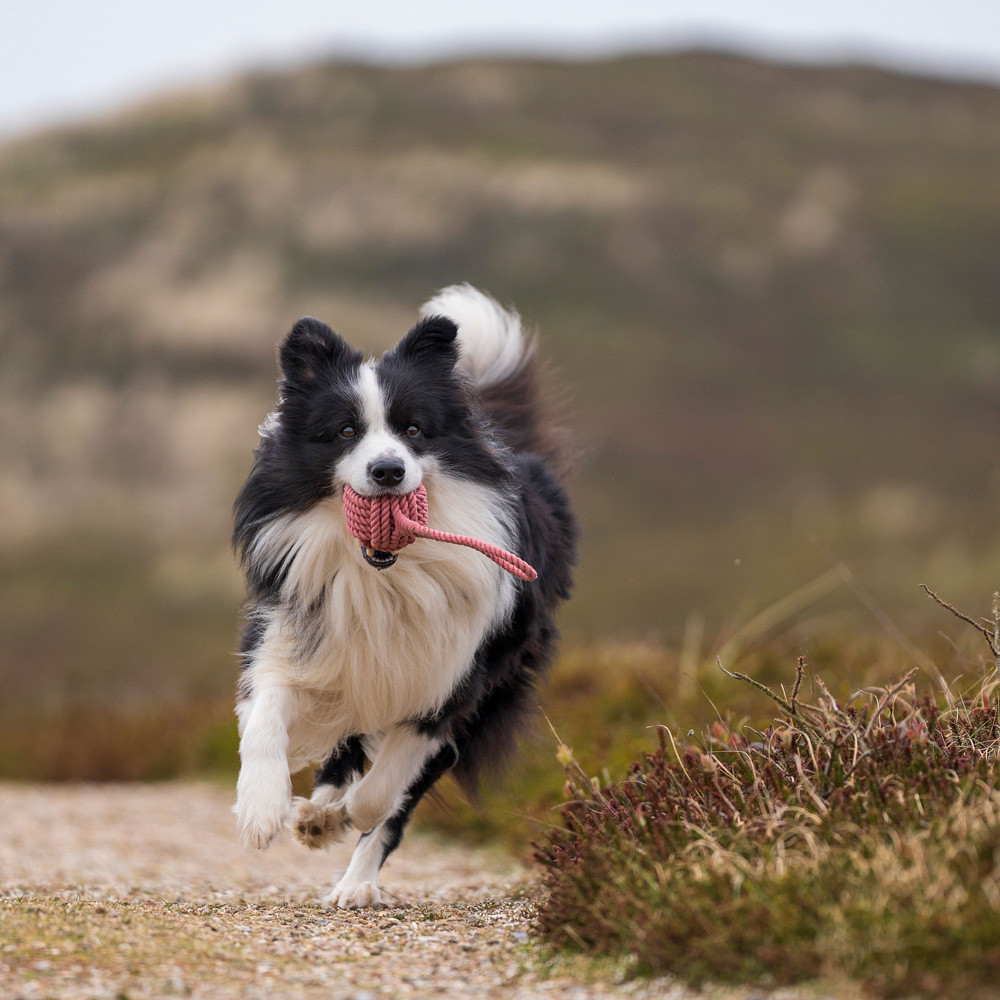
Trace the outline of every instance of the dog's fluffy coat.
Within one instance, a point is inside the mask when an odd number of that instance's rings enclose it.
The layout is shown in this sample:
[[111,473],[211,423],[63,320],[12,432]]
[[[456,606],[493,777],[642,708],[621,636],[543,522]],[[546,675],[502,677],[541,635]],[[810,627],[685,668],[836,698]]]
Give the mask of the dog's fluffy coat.
[[[420,320],[389,353],[368,362],[326,325],[314,319],[299,320],[280,348],[280,395],[277,409],[265,420],[251,473],[236,502],[234,542],[247,580],[248,613],[238,707],[241,763],[236,811],[243,844],[263,849],[290,819],[298,838],[311,847],[324,846],[352,826],[363,833],[348,868],[327,899],[334,906],[378,905],[377,875],[422,795],[449,769],[472,795],[482,774],[501,765],[534,702],[534,687],[554,656],[554,607],[569,594],[576,541],[575,522],[560,479],[562,455],[540,417],[534,353],[516,316],[468,285],[448,287],[424,306]],[[345,483],[362,495],[409,492],[424,483],[432,527],[491,541],[525,558],[539,572],[537,581],[525,584],[469,548],[420,539],[399,554],[365,553],[347,530],[342,504]],[[311,799],[292,800],[289,774],[311,763],[320,765]]]

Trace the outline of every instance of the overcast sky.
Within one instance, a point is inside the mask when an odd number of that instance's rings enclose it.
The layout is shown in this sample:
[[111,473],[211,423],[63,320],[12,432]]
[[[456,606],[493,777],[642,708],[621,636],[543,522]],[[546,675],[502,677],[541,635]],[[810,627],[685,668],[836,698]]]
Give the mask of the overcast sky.
[[573,56],[706,43],[756,54],[803,60],[852,58],[937,74],[981,78],[1000,84],[1000,0],[785,0],[509,0],[479,4],[473,0],[432,0],[410,3],[376,0],[178,0],[155,4],[126,0],[4,0],[0,26],[0,134],[10,134],[110,110],[156,92],[213,80],[250,66],[273,66],[338,53],[385,61],[411,61],[470,52],[555,53]]

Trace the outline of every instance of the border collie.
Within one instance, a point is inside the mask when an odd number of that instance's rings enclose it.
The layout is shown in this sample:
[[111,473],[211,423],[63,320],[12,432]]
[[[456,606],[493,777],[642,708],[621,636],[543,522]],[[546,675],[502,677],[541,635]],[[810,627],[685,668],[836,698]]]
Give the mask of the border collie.
[[[557,604],[569,595],[576,545],[576,522],[562,484],[563,448],[542,419],[535,354],[518,317],[469,285],[447,287],[423,307],[418,322],[391,351],[369,361],[322,322],[308,317],[297,322],[280,347],[279,404],[262,426],[251,472],[235,503],[234,545],[246,578],[248,601],[238,702],[241,762],[235,811],[243,845],[263,850],[287,824],[306,847],[323,847],[353,828],[362,833],[349,865],[325,902],[347,908],[381,905],[377,876],[421,797],[449,770],[473,799],[482,776],[499,770],[534,707],[536,685],[552,661],[557,635],[553,620]],[[364,498],[408,493],[426,488],[430,527],[476,537],[512,551],[537,569],[537,581],[523,582],[470,548],[420,538],[396,554],[367,548],[348,532],[343,504],[345,485]],[[310,764],[317,767],[311,798],[292,798],[290,774]]]

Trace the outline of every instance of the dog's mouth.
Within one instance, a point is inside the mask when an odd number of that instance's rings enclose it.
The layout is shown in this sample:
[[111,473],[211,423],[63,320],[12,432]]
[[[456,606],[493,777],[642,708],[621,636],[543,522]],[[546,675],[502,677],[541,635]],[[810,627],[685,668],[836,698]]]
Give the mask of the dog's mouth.
[[395,564],[398,558],[398,553],[390,552],[376,549],[362,545],[361,549],[363,557],[368,564],[379,570],[388,568]]

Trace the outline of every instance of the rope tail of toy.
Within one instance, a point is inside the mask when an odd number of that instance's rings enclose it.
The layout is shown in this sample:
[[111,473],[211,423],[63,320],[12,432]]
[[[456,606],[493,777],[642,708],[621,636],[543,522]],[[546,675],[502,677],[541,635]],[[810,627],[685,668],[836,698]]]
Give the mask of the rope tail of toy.
[[358,494],[349,486],[344,487],[344,503],[345,515],[349,531],[365,545],[386,552],[395,552],[411,543],[418,537],[467,546],[484,554],[507,572],[529,582],[537,579],[537,573],[527,562],[498,546],[472,537],[441,531],[428,527],[428,508],[426,490],[423,485],[410,493],[397,495],[393,494],[369,497]]

